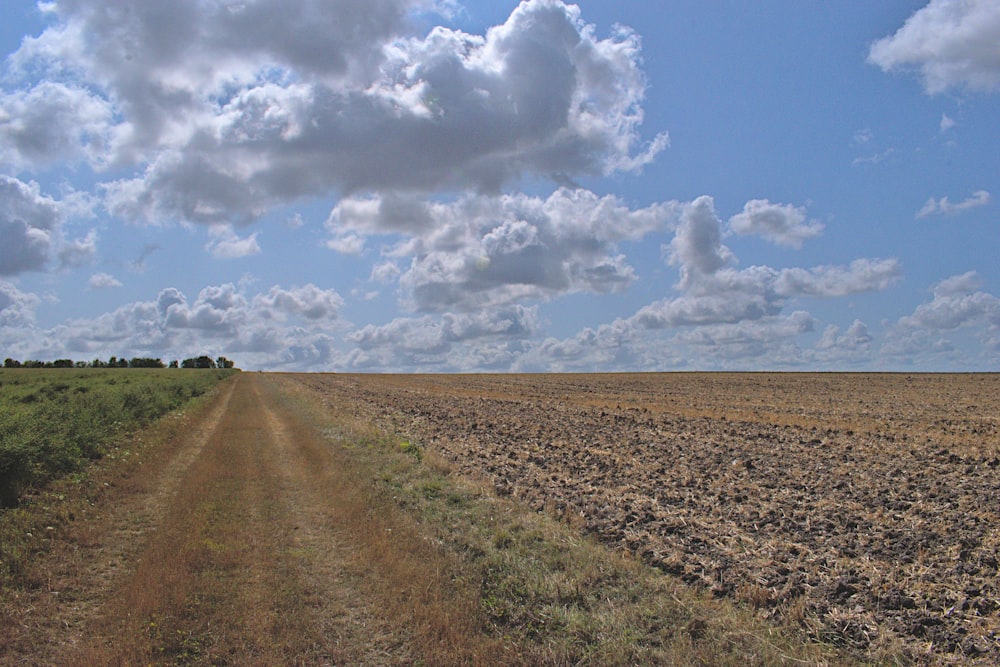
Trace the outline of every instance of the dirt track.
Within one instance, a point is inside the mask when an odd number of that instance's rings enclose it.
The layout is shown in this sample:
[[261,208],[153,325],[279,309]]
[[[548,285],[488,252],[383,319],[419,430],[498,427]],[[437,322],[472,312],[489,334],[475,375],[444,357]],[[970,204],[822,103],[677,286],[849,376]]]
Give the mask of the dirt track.
[[404,664],[409,658],[398,627],[388,627],[371,601],[370,586],[377,586],[355,558],[328,490],[338,474],[328,446],[277,407],[264,380],[247,373],[226,385],[212,404],[177,428],[177,436],[130,478],[108,490],[106,511],[71,524],[52,543],[51,553],[38,566],[38,586],[10,605],[14,618],[3,619],[10,632],[0,644],[0,663],[21,665],[182,663],[187,664]]
[[1000,592],[997,581],[1000,544],[1000,376],[794,375],[766,374],[595,375],[591,376],[300,376],[318,393],[332,400],[352,400],[370,417],[445,456],[466,473],[487,478],[501,492],[556,513],[686,581],[797,622],[819,639],[850,648],[862,657],[900,650],[918,661],[1000,664]]

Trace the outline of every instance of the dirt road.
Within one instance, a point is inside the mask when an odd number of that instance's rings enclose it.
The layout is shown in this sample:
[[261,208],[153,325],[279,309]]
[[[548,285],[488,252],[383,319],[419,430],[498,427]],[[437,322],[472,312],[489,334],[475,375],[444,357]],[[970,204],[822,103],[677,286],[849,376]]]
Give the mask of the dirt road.
[[342,483],[332,449],[281,407],[266,379],[252,374],[244,374],[221,387],[218,397],[176,428],[176,435],[127,479],[110,487],[104,509],[65,528],[37,569],[37,586],[9,605],[13,618],[3,619],[10,631],[0,647],[0,662],[11,664],[401,664],[411,661],[401,627],[389,627],[370,600],[374,574],[360,562],[342,512],[349,510],[331,502],[331,489]]

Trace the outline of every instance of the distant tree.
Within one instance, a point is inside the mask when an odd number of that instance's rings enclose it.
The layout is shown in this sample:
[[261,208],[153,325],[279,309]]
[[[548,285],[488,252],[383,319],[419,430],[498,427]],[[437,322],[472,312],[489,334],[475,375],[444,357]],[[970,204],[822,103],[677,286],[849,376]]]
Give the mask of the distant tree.
[[88,362],[82,361],[78,361],[74,364],[76,368],[87,368],[88,366]]
[[58,359],[53,361],[51,365],[52,368],[73,368],[75,364],[71,359]]
[[22,365],[20,361],[7,357],[4,361],[4,368],[18,368]]
[[178,368],[179,364],[178,360],[173,360],[169,362],[169,368]]
[[223,356],[219,356],[216,361],[217,367],[223,369],[229,369],[234,368],[235,364],[232,360],[230,360]]
[[39,360],[25,360],[22,365],[23,367],[28,368],[45,368],[45,363]]
[[129,361],[129,367],[134,368],[164,368],[165,366],[160,358],[134,358]]
[[105,362],[97,358],[95,358],[89,365],[93,368],[102,368],[106,366]]
[[216,368],[216,363],[210,357],[203,355],[196,358],[189,358],[184,360],[181,364],[181,368],[212,369]]

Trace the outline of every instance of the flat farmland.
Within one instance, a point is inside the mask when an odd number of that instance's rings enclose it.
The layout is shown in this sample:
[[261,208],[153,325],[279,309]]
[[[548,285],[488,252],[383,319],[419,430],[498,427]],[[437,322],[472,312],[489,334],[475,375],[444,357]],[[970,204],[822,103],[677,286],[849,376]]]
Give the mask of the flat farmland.
[[360,416],[406,436],[415,444],[442,457],[465,474],[488,481],[496,491],[553,514],[689,584],[741,602],[766,617],[797,624],[812,637],[846,648],[866,660],[895,656],[920,662],[1000,663],[1000,595],[997,578],[1000,538],[1000,374],[680,374],[512,375],[300,375],[295,378],[328,401],[351,404]]

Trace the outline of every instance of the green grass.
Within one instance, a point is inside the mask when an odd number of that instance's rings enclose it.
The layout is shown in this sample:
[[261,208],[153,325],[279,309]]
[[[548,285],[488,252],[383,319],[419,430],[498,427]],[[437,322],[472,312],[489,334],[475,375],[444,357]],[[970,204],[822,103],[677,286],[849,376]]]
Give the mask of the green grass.
[[51,481],[79,470],[88,462],[104,455],[109,444],[124,433],[140,428],[201,394],[233,371],[141,369],[0,369],[0,507],[14,507],[26,492],[42,488]]

